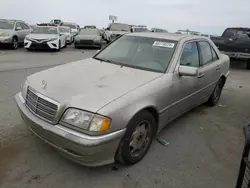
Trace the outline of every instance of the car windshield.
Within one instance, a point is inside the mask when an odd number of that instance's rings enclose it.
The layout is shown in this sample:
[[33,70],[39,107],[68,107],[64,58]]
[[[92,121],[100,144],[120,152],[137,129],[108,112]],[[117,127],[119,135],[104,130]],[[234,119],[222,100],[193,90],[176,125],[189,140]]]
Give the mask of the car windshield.
[[129,25],[125,24],[120,24],[114,23],[110,25],[110,30],[113,31],[130,31],[130,29]]
[[0,29],[13,29],[14,27],[14,22],[10,21],[0,21]]
[[80,35],[98,35],[98,30],[96,29],[81,29],[80,31]]
[[77,29],[77,26],[73,24],[69,24],[63,23],[62,26],[64,26],[68,27],[72,29]]
[[137,27],[139,28],[134,28],[134,32],[144,32],[148,31],[148,29],[144,27]]
[[132,36],[123,36],[108,46],[102,51],[93,58],[107,62],[129,67],[140,69],[157,72],[165,72],[170,62],[176,46],[177,41],[168,40],[164,39],[144,37]]
[[60,27],[59,29],[61,33],[69,33],[70,32],[70,28],[68,27]]
[[61,20],[54,20],[55,25],[56,24],[60,24],[61,22]]
[[32,33],[39,34],[58,34],[58,31],[56,27],[36,27],[33,31]]

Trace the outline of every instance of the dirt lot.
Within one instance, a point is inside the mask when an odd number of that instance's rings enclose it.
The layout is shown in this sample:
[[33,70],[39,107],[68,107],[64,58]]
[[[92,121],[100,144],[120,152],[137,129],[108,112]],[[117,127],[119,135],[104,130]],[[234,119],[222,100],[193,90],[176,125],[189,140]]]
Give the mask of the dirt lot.
[[69,47],[59,52],[27,52],[22,48],[16,51],[0,49],[0,168],[0,188],[29,188],[33,187],[40,188],[77,188],[81,187],[92,188],[108,188],[112,187],[135,188],[143,187],[170,188],[227,188],[235,186],[244,139],[241,127],[250,119],[250,102],[249,98],[250,90],[250,71],[245,70],[242,62],[232,62],[231,73],[223,92],[219,105],[213,108],[203,105],[178,119],[161,132],[160,136],[171,143],[167,146],[162,146],[155,140],[147,155],[140,163],[133,166],[118,166],[117,170],[112,169],[113,165],[95,168],[87,168],[74,163],[58,155],[56,151],[32,135],[25,126],[14,103],[14,94],[20,91],[22,82],[26,76],[53,66],[90,57],[94,54],[96,50],[78,50]]

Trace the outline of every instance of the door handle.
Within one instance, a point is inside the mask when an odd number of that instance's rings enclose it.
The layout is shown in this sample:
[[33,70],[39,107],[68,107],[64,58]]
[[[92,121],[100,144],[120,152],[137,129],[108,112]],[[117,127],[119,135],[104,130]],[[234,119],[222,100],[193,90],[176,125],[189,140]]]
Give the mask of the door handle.
[[220,70],[220,66],[217,66],[216,69],[218,72]]
[[204,77],[204,73],[199,73],[197,77],[200,78]]

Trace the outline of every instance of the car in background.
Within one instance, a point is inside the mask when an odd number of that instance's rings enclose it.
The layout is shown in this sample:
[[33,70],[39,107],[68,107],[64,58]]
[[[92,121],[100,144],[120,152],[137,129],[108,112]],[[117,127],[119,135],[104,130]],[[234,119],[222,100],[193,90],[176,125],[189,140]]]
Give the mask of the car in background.
[[71,34],[72,32],[73,36],[76,36],[79,32],[80,28],[79,25],[78,25],[74,23],[66,22],[64,22],[59,25],[64,26],[65,26],[70,28],[71,30]]
[[24,47],[28,50],[36,49],[43,50],[49,50],[49,49],[58,51],[62,48],[67,46],[66,41],[66,35],[62,34],[60,34],[60,31],[58,27],[56,26],[52,26],[46,25],[48,26],[37,26],[30,34],[25,37],[24,43]]
[[29,25],[32,30],[34,30],[37,26],[38,25]]
[[28,24],[27,25],[24,21],[18,20],[12,20],[4,19],[0,19],[0,45],[10,45],[12,49],[17,49],[19,45],[23,45],[24,40],[27,34],[28,35],[31,31],[32,29],[30,28]]
[[145,26],[132,26],[131,28],[131,32],[148,32],[149,31],[147,27]]
[[102,37],[101,37],[99,32],[98,29],[81,29],[79,33],[75,38],[74,44],[75,48],[88,47],[94,47],[101,48],[102,46]]
[[192,31],[188,29],[184,30],[177,30],[176,34],[177,32],[177,34],[190,35],[201,36],[202,35],[201,32],[193,31]]
[[104,35],[104,39],[108,42],[110,42],[120,36],[124,34],[129,33],[131,32],[131,28],[128,24],[120,23],[111,23],[106,29]]
[[59,26],[60,34],[62,34],[66,36],[66,43],[68,44],[72,44],[74,40],[74,36],[73,35],[70,31],[70,28],[65,26]]
[[58,19],[53,19],[55,20],[51,20],[50,23],[50,24],[57,25],[57,26],[61,24],[62,22],[62,20]]
[[238,27],[234,27],[230,28],[226,28],[221,37],[211,37],[211,39],[222,53],[227,55],[231,58],[238,59],[246,60],[246,69],[250,70],[250,28]]
[[84,26],[84,29],[96,29],[96,26],[94,25],[88,25]]
[[146,155],[155,136],[169,123],[188,111],[204,103],[214,106],[218,103],[229,72],[229,57],[220,53],[212,41],[208,38],[198,36],[151,33],[130,33],[120,37],[91,58],[63,65],[39,72],[30,76],[24,81],[21,92],[15,95],[15,100],[22,117],[32,132],[44,141],[56,149],[64,156],[83,165],[90,166],[98,166],[120,161],[126,164],[134,164],[138,162]]
[[168,33],[168,31],[164,29],[157,28],[153,28],[149,31],[154,32],[167,33]]

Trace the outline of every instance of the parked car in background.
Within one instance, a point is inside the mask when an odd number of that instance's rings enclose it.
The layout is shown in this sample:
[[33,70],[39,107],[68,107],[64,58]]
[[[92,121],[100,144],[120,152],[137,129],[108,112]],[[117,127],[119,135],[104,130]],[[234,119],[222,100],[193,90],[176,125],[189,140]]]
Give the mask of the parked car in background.
[[58,51],[62,49],[60,48],[66,47],[66,35],[62,34],[60,34],[60,31],[58,27],[56,26],[37,26],[30,34],[26,36],[24,42],[24,46],[27,50],[36,49],[53,49]]
[[71,31],[71,32],[75,37],[79,32],[80,28],[79,25],[78,25],[74,23],[66,22],[64,22],[59,25],[63,26],[70,27]]
[[29,25],[32,30],[34,30],[37,26],[38,25]]
[[147,27],[145,26],[132,26],[131,28],[131,32],[148,32],[149,31]]
[[104,34],[104,38],[107,42],[111,42],[111,41],[124,34],[132,32],[131,31],[131,29],[129,25],[128,24],[118,23],[111,23],[106,29],[106,30]]
[[74,44],[75,48],[86,47],[95,47],[100,48],[102,47],[102,43],[100,34],[98,30],[99,29],[81,29],[79,33],[75,38]]
[[22,117],[31,130],[37,136],[56,149],[64,156],[86,166],[98,166],[108,164],[118,160],[126,164],[134,164],[141,160],[146,154],[149,149],[153,139],[164,127],[168,123],[190,110],[206,102],[212,106],[217,104],[220,98],[222,90],[229,73],[229,57],[221,54],[210,39],[198,36],[151,33],[131,33],[120,37],[98,53],[92,58],[66,64],[43,71],[37,73],[28,77],[22,87],[22,91],[14,97]]
[[70,30],[70,28],[65,26],[59,26],[59,28],[60,34],[64,34],[66,37],[66,43],[69,44],[73,43],[74,39],[74,37]]
[[59,25],[62,23],[62,20],[58,19],[53,19],[55,20],[51,20],[50,23],[50,24]]
[[223,33],[221,37],[211,37],[211,39],[222,53],[227,55],[231,58],[241,59],[246,60],[246,68],[250,70],[250,28],[239,28],[235,27],[233,28],[227,28]]
[[168,33],[168,31],[164,29],[157,28],[153,28],[152,27],[151,32],[157,32],[164,33]]
[[177,32],[175,33],[186,35],[190,35],[201,36],[201,33],[196,31],[192,31],[188,29],[184,30],[177,30]]
[[16,20],[0,19],[0,45],[2,44],[6,44],[11,46],[12,49],[17,49],[19,45],[23,45],[24,39],[31,31],[32,30],[29,26],[29,25],[25,23],[26,22],[20,20]]
[[85,28],[83,29],[96,29],[96,26],[92,25],[87,25],[83,27]]

